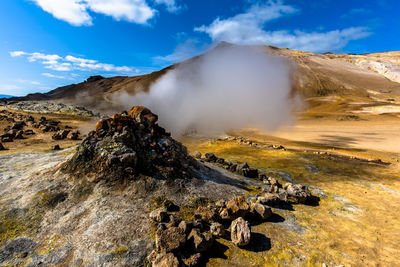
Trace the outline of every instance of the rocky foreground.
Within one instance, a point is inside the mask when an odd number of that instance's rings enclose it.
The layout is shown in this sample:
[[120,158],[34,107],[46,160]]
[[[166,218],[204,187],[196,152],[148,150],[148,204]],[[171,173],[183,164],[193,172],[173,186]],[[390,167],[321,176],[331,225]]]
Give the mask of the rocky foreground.
[[[254,235],[251,230],[252,225],[275,221],[274,209],[282,209],[290,211],[293,204],[302,203],[313,205],[318,204],[318,198],[314,197],[305,185],[287,183],[282,185],[278,180],[267,176],[265,172],[243,163],[227,161],[210,153],[189,155],[185,147],[174,139],[157,124],[157,116],[145,107],[134,107],[128,112],[123,112],[99,121],[95,130],[89,133],[69,159],[63,162],[63,154],[55,152],[50,158],[30,153],[4,157],[2,164],[0,219],[0,264],[25,266],[50,265],[83,266],[202,266],[220,250],[219,238],[226,239],[240,249],[265,249],[265,242],[260,241],[260,234]],[[33,163],[35,167],[20,169],[8,167],[21,165]],[[257,194],[247,194],[251,190]]]

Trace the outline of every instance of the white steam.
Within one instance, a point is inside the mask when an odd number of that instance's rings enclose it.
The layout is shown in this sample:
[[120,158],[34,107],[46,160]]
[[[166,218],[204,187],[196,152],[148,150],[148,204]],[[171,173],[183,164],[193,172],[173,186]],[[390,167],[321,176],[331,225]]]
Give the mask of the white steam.
[[291,122],[292,102],[290,98],[291,86],[291,77],[292,67],[288,60],[282,57],[268,55],[264,50],[247,47],[227,46],[212,50],[200,57],[180,64],[155,82],[148,93],[140,93],[134,96],[124,96],[119,99],[128,106],[143,105],[148,107],[155,113],[159,115],[159,124],[177,136],[191,129],[195,129],[198,133],[208,135],[220,134],[230,130],[251,127],[269,131]]

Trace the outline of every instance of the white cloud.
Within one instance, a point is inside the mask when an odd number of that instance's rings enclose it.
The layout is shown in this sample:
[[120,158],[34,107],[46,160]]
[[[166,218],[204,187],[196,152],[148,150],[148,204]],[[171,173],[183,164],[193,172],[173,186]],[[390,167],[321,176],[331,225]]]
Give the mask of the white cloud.
[[164,4],[169,12],[174,13],[180,11],[182,8],[182,6],[179,6],[177,5],[175,0],[154,0],[155,3],[160,4]]
[[28,80],[22,79],[17,79],[16,81],[20,83],[34,85],[40,85],[41,83],[37,81]]
[[66,21],[71,24],[76,26],[85,25],[92,25],[92,19],[87,10],[88,7],[85,1],[77,0],[32,0],[45,11],[53,15],[55,18]]
[[[49,73],[42,73],[40,74],[46,77],[58,79],[72,80],[76,80],[74,78],[60,75],[57,75]],[[71,76],[73,76],[72,74]]]
[[36,52],[32,53],[29,53],[21,51],[13,51],[9,54],[14,57],[22,56],[26,56],[29,62],[38,62],[44,65],[45,68],[57,71],[70,71],[75,70],[86,71],[90,71],[97,70],[95,71],[116,72],[121,72],[125,73],[130,72],[138,72],[138,70],[134,68],[126,66],[116,66],[112,64],[108,64],[99,62],[97,60],[81,58],[68,55],[64,57],[54,54],[45,54]]
[[352,27],[341,30],[336,30],[325,32],[306,32],[298,30],[292,31],[283,30],[277,31],[268,31],[264,29],[266,22],[277,19],[283,16],[293,14],[299,10],[291,6],[282,4],[282,2],[269,2],[264,5],[256,4],[252,6],[245,12],[226,19],[216,18],[210,25],[206,26],[196,27],[195,31],[207,33],[214,42],[226,41],[238,44],[258,45],[263,44],[302,50],[318,52],[337,51],[345,47],[349,41],[364,38],[371,34],[365,27]]
[[21,51],[13,51],[11,52],[10,53],[11,58],[12,57],[16,57],[20,56],[25,55],[25,52]]
[[91,14],[90,16],[89,11],[102,14],[113,17],[116,20],[123,20],[140,24],[147,24],[148,20],[152,18],[156,15],[157,11],[149,6],[146,2],[146,0],[32,0],[45,11],[51,14],[56,18],[67,22],[75,26],[89,25],[93,25]]

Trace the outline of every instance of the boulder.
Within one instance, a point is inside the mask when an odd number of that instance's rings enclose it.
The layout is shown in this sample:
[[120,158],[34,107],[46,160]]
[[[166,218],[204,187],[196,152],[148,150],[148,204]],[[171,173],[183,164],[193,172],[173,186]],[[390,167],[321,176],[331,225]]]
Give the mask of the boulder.
[[201,159],[202,155],[200,152],[196,151],[197,152],[194,152],[193,156],[197,159]]
[[237,165],[236,170],[237,173],[243,176],[250,178],[257,178],[258,176],[258,169],[254,168],[250,168],[248,164],[246,163],[242,164]]
[[239,197],[238,197],[231,200],[226,204],[226,208],[231,219],[235,219],[239,217],[244,217],[250,210],[250,208],[248,204],[243,196]]
[[178,226],[180,229],[184,231],[187,236],[191,231],[193,227],[193,223],[192,222],[182,221],[181,221]]
[[194,217],[196,219],[200,219],[206,222],[209,222],[218,220],[219,217],[216,208],[210,206],[204,207],[206,206],[199,206],[195,212]]
[[68,135],[70,140],[79,140],[79,133],[80,135],[79,131],[73,131],[68,134],[70,135]]
[[215,236],[221,237],[224,236],[225,232],[225,230],[222,224],[221,224],[217,222],[213,222],[210,226],[210,233]]
[[270,206],[274,206],[280,204],[281,202],[281,200],[278,194],[272,193],[264,193],[262,196],[258,197],[257,198],[257,202],[262,204]]
[[164,222],[168,219],[168,214],[165,208],[160,208],[153,210],[149,215],[150,219],[154,221],[155,222],[159,223]]
[[64,140],[66,137],[67,139],[67,137],[70,132],[69,130],[61,130],[59,131],[54,134],[53,133],[52,139],[57,140]]
[[205,161],[210,162],[216,162],[217,158],[213,153],[206,153],[205,156]]
[[232,222],[230,229],[231,229],[231,239],[234,244],[239,247],[245,246],[249,244],[250,243],[251,233],[250,227],[248,222],[246,221],[241,217],[238,218]]
[[251,203],[250,208],[251,206],[251,211],[254,215],[255,214],[262,218],[261,219],[265,220],[271,217],[272,213],[272,212],[271,208],[262,204],[258,203]]
[[286,183],[284,186],[284,190],[286,190],[287,194],[287,199],[292,202],[297,203],[304,203],[308,200],[312,198],[312,197],[311,193],[306,185],[300,184]]
[[185,232],[181,229],[177,227],[170,227],[163,231],[157,231],[156,238],[156,247],[157,251],[162,252],[167,252],[165,253],[179,251],[185,245],[186,241],[186,236]]
[[153,267],[177,267],[179,266],[179,262],[177,258],[175,257],[173,253],[162,253],[158,254],[152,264]]
[[0,141],[0,151],[5,150],[6,150],[2,143]]
[[25,125],[26,125],[25,122],[19,121],[21,122],[15,122],[11,127],[11,129],[22,130]]
[[190,233],[188,237],[188,241],[191,245],[194,250],[195,251],[200,253],[203,252],[207,251],[213,245],[214,239],[213,235],[211,233],[207,232],[201,232],[200,229],[194,228]]

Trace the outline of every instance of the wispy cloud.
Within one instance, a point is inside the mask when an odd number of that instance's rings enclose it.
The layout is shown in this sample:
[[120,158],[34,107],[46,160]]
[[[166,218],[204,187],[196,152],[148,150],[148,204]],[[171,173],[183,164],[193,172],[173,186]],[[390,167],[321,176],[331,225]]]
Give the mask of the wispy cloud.
[[153,1],[157,4],[164,4],[169,12],[174,13],[176,13],[183,9],[183,6],[177,4],[175,0],[155,0]]
[[[38,6],[58,19],[65,21],[75,26],[88,26],[93,25],[93,18],[91,13],[97,13],[112,17],[114,20],[121,21],[121,20],[144,25],[148,24],[149,20],[156,16],[158,12],[157,10],[150,6],[146,0],[30,0],[37,4]],[[176,13],[181,10],[183,6],[178,5],[175,0],[153,0],[155,4],[161,5],[165,5],[167,10],[172,13]]]
[[61,75],[57,75],[49,73],[41,73],[41,75],[46,77],[58,79],[71,80],[75,80],[74,78],[66,76]]
[[24,84],[35,85],[40,85],[41,83],[37,81],[29,80],[21,79],[17,79],[16,82]]
[[44,69],[45,68],[57,71],[71,71],[75,70],[84,71],[93,71],[116,72],[121,73],[140,72],[136,69],[131,67],[125,66],[116,66],[112,64],[101,63],[97,60],[76,57],[69,55],[64,57],[54,54],[45,54],[36,52],[32,53],[21,51],[13,51],[9,53],[13,57],[21,57],[23,56],[27,58],[29,62],[38,62],[44,65]]
[[34,2],[45,11],[51,14],[56,18],[67,22],[74,26],[91,25],[93,24],[93,18],[89,12],[93,12],[109,16],[116,20],[123,20],[139,24],[147,24],[148,21],[156,15],[157,11],[148,5],[145,0],[31,0]]
[[337,51],[341,50],[347,45],[349,41],[356,40],[367,37],[371,34],[366,27],[352,27],[323,32],[314,31],[310,32],[300,30],[288,31],[290,30],[269,31],[265,29],[265,25],[268,21],[301,12],[293,6],[283,4],[282,1],[275,2],[271,1],[263,5],[259,4],[255,4],[243,13],[225,19],[217,18],[208,26],[204,25],[193,29],[198,32],[203,32],[209,35],[213,42],[226,41],[238,44],[248,44],[255,45],[264,44],[316,52]]

